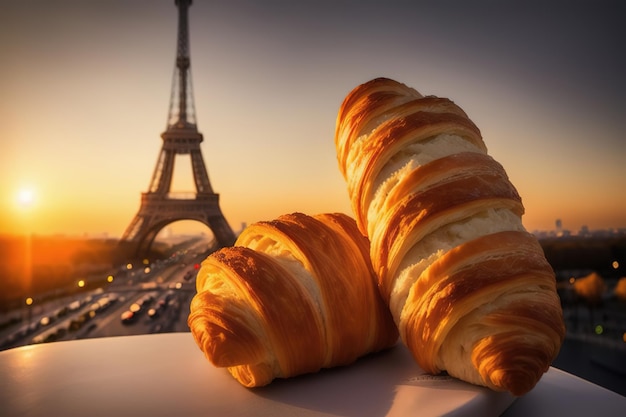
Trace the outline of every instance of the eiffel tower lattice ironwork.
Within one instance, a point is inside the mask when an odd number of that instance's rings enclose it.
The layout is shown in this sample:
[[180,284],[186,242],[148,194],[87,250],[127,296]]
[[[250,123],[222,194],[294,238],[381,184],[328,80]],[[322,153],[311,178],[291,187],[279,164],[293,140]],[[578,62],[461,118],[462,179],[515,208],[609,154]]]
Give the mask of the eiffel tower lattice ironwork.
[[[172,91],[166,131],[161,134],[163,142],[160,154],[151,181],[148,192],[142,193],[140,209],[123,235],[121,241],[134,246],[137,254],[144,253],[149,249],[160,230],[172,222],[182,220],[193,220],[201,222],[210,228],[214,235],[217,245],[221,247],[232,245],[235,240],[235,234],[225,219],[219,205],[219,195],[213,192],[201,151],[200,144],[203,140],[203,136],[198,130],[196,125],[190,69],[188,10],[192,0],[175,0],[178,10],[178,35],[176,63],[172,85]],[[192,170],[196,191],[195,195],[171,193],[171,187],[175,160],[178,155],[190,155]]]

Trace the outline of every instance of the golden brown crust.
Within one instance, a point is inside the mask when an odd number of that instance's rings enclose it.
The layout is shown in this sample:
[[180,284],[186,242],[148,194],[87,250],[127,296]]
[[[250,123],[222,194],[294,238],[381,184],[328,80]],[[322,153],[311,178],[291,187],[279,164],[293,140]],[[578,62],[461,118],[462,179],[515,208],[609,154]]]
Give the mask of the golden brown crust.
[[[488,294],[500,295],[503,290],[510,291],[514,289],[521,291],[528,288],[540,288],[555,289],[550,280],[552,271],[544,256],[541,248],[532,235],[524,232],[500,232],[475,239],[454,248],[439,258],[421,276],[407,302],[411,307],[405,323],[408,344],[425,370],[436,373],[442,370],[436,367],[435,356],[445,338],[445,332],[449,331],[464,315],[490,301]],[[527,309],[528,317],[517,315],[512,317],[507,304],[507,311],[498,313],[500,317],[518,320],[536,318],[531,309]],[[533,300],[526,300],[526,307],[531,306]],[[553,308],[547,312],[555,313],[554,305],[548,305]],[[554,318],[547,321],[554,323]],[[430,336],[435,333],[437,337]]]
[[[213,363],[219,366],[233,366],[245,364],[253,364],[268,355],[258,350],[272,350],[278,359],[277,363],[280,374],[290,376],[297,371],[310,372],[316,370],[316,365],[324,355],[319,342],[324,327],[316,325],[301,319],[306,317],[313,321],[318,317],[306,291],[296,280],[289,279],[289,272],[267,255],[241,247],[220,249],[209,261],[219,263],[221,277],[237,294],[236,298],[229,300],[225,297],[217,297],[210,293],[200,292],[192,307],[193,311],[190,319],[194,327],[194,335],[204,336],[199,330],[196,320],[214,328],[220,323],[228,323],[228,327],[222,325],[218,337],[207,337],[205,343],[209,344],[205,351],[213,355]],[[245,311],[246,307],[252,309],[257,315],[253,317]],[[299,337],[286,337],[284,336],[298,333]],[[305,350],[308,355],[296,355]],[[285,310],[291,314],[284,314]]]
[[372,248],[379,254],[373,264],[377,270],[384,297],[388,297],[390,293],[389,283],[390,277],[395,275],[400,262],[410,248],[428,234],[450,221],[460,221],[488,209],[505,208],[521,213],[523,209],[520,199],[514,187],[507,181],[497,181],[498,177],[491,175],[475,175],[453,181],[444,182],[425,191],[410,195],[391,210],[387,220],[387,226],[380,238],[380,244]]
[[461,109],[448,99],[422,96],[414,90],[390,79],[376,79],[355,88],[345,99],[339,111],[335,141],[340,169],[345,178],[358,226],[371,240],[370,254],[383,299],[388,302],[403,339],[422,368],[434,374],[443,370],[464,380],[520,395],[531,390],[556,356],[565,335],[561,307],[556,291],[554,274],[535,238],[524,230],[521,220],[524,210],[521,199],[502,166],[490,157],[478,129]]
[[390,86],[386,79],[379,78],[359,86],[346,97],[339,111],[335,137],[341,167],[345,166],[345,159],[347,155],[340,150],[349,150],[355,140],[363,134],[371,131],[373,121],[390,109],[414,98],[423,97],[415,90],[399,83]]
[[242,384],[249,387],[265,385],[277,377],[285,378],[329,367],[349,364],[362,355],[392,346],[397,338],[397,330],[389,313],[376,290],[374,275],[367,253],[369,241],[358,231],[354,220],[342,214],[324,214],[312,217],[297,212],[268,222],[259,222],[248,227],[239,237],[235,247],[222,249],[212,254],[203,262],[196,281],[198,294],[193,298],[188,322],[197,344],[214,365],[229,368],[230,373]]
[[406,116],[391,119],[380,126],[369,136],[368,140],[360,150],[354,163],[360,168],[351,172],[355,189],[352,190],[353,204],[358,225],[363,232],[367,233],[364,227],[366,221],[362,214],[370,200],[376,179],[384,167],[392,157],[409,145],[424,141],[443,133],[459,135],[479,148],[485,148],[479,131],[470,120],[455,113],[449,112],[424,112],[422,108],[430,108],[436,103],[445,108],[456,107],[451,101],[434,101],[429,97],[421,100],[430,102],[423,106],[412,106],[417,112]]

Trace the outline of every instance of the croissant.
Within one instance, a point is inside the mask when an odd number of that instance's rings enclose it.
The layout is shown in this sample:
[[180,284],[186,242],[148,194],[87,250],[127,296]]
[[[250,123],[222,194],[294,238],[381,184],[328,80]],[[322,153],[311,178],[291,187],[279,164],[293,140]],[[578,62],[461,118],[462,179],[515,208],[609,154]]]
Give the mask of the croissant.
[[309,216],[298,212],[267,222],[258,222],[247,227],[238,238],[234,247],[223,248],[209,255],[203,262],[196,278],[197,294],[192,298],[188,323],[196,343],[211,363],[218,367],[227,367],[232,376],[246,387],[264,386],[274,379],[315,372],[323,368],[350,364],[360,357],[393,346],[398,340],[397,328],[376,287],[376,280],[369,258],[369,242],[359,231],[354,220],[347,215],[338,213]]
[[338,112],[335,139],[339,168],[344,177],[358,227],[371,241],[370,256],[378,281],[378,287],[393,316],[402,340],[422,369],[433,374],[444,372],[463,380],[520,396],[533,388],[559,352],[565,332],[560,301],[557,294],[554,273],[535,237],[526,231],[521,220],[524,210],[521,198],[501,165],[489,156],[479,130],[461,108],[446,98],[423,96],[414,89],[390,79],[378,78],[358,86],[347,95]]

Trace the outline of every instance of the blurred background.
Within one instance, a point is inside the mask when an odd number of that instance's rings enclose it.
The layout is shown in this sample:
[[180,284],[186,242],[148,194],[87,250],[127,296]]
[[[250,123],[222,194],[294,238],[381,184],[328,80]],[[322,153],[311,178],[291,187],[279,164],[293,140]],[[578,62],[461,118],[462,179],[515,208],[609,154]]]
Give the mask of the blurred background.
[[[235,234],[250,223],[295,211],[310,213],[351,210],[344,182],[337,167],[333,138],[337,112],[345,95],[359,84],[379,76],[391,77],[425,93],[450,98],[463,108],[481,130],[490,154],[504,166],[526,205],[525,226],[538,237],[557,276],[568,332],[566,342],[554,365],[626,395],[626,181],[624,128],[626,59],[623,53],[625,5],[618,1],[495,2],[425,1],[195,1],[188,10],[193,102],[198,131],[203,133],[202,156],[225,218]],[[136,214],[156,167],[175,89],[178,18],[174,0],[53,1],[0,2],[0,87],[2,91],[0,135],[0,347],[4,349],[36,343],[133,334],[188,331],[186,320],[198,265],[217,245],[212,230],[199,221],[177,220],[163,226],[147,253],[119,253],[119,241]],[[181,193],[194,192],[192,164],[184,160],[174,166],[172,190]]]

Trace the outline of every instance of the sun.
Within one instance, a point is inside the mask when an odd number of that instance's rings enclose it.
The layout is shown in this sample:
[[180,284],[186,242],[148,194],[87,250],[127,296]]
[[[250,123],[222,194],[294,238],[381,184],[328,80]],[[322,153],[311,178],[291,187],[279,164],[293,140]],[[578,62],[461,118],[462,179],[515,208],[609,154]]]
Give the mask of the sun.
[[23,188],[19,190],[17,197],[18,203],[22,206],[31,206],[34,201],[34,193],[32,189],[28,188]]

